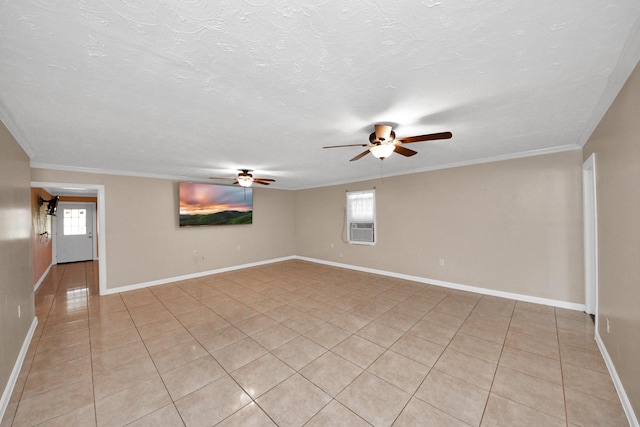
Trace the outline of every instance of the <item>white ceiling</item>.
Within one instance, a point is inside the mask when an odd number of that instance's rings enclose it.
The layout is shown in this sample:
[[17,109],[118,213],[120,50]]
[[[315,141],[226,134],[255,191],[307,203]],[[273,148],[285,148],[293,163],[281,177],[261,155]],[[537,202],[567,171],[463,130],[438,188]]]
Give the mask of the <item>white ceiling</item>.
[[[0,5],[0,118],[32,159],[32,166],[200,180],[212,175],[233,177],[237,168],[255,169],[254,176],[277,179],[273,187],[288,189],[307,188],[503,158],[582,147],[640,58],[640,2],[634,0],[455,1],[451,0],[396,1],[142,0],[1,0]],[[324,145],[366,143],[375,123],[392,123],[398,137],[445,131],[453,132],[452,140],[411,144],[419,154],[408,159],[395,154],[382,162],[369,155],[354,163],[347,160],[364,150],[359,147],[323,150]]]

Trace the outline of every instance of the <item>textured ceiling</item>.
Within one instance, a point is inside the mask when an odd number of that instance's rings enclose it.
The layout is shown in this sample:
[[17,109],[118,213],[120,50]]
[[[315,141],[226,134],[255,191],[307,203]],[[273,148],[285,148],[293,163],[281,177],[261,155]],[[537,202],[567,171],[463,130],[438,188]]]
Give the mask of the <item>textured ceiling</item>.
[[[212,176],[234,176],[236,168],[253,168],[256,176],[277,179],[276,188],[299,189],[509,157],[579,147],[584,144],[640,58],[640,3],[636,0],[604,1],[597,0],[483,1],[348,1],[184,0],[0,0],[0,118],[31,157],[33,166],[200,180]],[[323,150],[324,145],[366,143],[375,123],[392,123],[398,137],[445,131],[454,132],[451,140],[411,144],[419,154],[408,159],[395,154],[382,162],[369,155],[355,163],[347,160],[364,150],[359,147]]]

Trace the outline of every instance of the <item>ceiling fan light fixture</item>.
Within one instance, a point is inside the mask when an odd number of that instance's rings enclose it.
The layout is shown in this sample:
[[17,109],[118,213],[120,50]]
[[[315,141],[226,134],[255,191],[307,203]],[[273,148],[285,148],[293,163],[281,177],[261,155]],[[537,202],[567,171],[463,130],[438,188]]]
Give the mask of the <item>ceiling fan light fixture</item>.
[[404,157],[410,157],[419,153],[404,146],[404,145],[417,142],[430,141],[448,139],[452,137],[452,132],[442,132],[408,137],[396,139],[396,135],[389,125],[379,125],[375,125],[375,131],[369,135],[369,144],[352,144],[328,146],[322,148],[354,147],[357,146],[369,148],[349,160],[352,162],[358,160],[370,153],[377,158],[382,160],[395,152]]
[[386,158],[393,153],[395,149],[395,145],[391,144],[378,144],[370,148],[371,153],[377,158],[381,159],[381,160]]
[[234,180],[233,185],[239,185],[246,188],[251,187],[253,183],[267,186],[272,183],[276,182],[275,179],[265,178],[254,178],[252,174],[251,175],[252,170],[248,169],[238,169],[239,173],[236,177],[232,178],[226,177],[210,177],[210,179],[221,180]]
[[237,179],[239,185],[243,187],[249,187],[252,185],[253,179],[250,177],[243,176],[239,176]]

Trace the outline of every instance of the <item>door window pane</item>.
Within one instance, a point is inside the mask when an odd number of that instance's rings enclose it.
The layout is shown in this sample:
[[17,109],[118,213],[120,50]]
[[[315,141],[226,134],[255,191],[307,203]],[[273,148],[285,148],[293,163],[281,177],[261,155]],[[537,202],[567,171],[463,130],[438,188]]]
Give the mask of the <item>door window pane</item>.
[[63,215],[63,221],[64,235],[86,235],[86,209],[65,208]]

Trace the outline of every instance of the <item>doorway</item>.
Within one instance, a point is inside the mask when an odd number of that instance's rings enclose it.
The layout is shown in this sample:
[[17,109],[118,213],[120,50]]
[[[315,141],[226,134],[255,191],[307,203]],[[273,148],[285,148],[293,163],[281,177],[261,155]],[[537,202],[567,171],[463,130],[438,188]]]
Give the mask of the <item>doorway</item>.
[[[31,183],[31,187],[43,188],[52,195],[81,196],[86,196],[90,195],[96,198],[97,202],[94,206],[96,211],[92,228],[93,232],[91,239],[86,239],[93,241],[93,254],[91,259],[95,261],[99,261],[98,280],[99,293],[102,295],[106,294],[107,288],[107,273],[106,230],[106,210],[105,189],[105,185],[50,182],[35,181]],[[63,215],[62,205],[61,201],[57,215]],[[57,245],[55,241],[53,242],[53,250],[56,250]],[[54,254],[53,260],[58,259],[59,262],[58,254]],[[55,239],[56,231],[54,229],[54,238]],[[52,222],[57,225],[57,220]]]
[[598,327],[598,258],[597,213],[596,182],[595,154],[591,155],[582,165],[583,197],[584,247],[585,287],[585,312],[595,317],[596,327],[596,332]]
[[56,264],[83,261],[89,261],[94,259],[96,245],[95,244],[95,204],[91,203],[60,202],[58,206],[56,221],[55,235],[56,249]]

